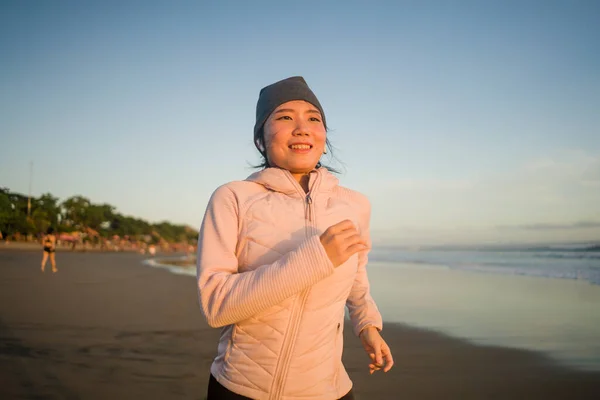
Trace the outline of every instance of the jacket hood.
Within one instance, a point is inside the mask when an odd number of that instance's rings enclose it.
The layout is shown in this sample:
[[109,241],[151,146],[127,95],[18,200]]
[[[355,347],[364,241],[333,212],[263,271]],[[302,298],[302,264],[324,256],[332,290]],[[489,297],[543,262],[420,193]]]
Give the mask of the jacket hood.
[[[294,178],[290,172],[284,169],[274,167],[270,167],[254,173],[245,179],[262,185],[268,189],[292,196],[304,196],[304,192],[299,184]],[[330,172],[326,168],[322,167],[310,172],[309,183],[309,192],[322,191],[330,191],[339,184],[339,180]]]

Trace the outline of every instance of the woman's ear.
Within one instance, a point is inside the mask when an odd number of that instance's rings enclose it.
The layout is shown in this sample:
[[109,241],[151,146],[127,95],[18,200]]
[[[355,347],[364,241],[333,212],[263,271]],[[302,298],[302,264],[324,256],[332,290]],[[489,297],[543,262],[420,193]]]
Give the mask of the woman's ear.
[[259,138],[256,138],[254,142],[256,147],[260,152],[264,152],[265,150],[263,142],[264,141]]

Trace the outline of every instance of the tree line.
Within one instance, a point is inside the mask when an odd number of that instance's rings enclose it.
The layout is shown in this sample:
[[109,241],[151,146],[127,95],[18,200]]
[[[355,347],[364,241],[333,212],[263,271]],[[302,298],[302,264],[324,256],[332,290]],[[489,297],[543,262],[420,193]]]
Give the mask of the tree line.
[[4,237],[38,237],[51,227],[59,233],[81,232],[102,238],[111,238],[116,235],[150,243],[157,243],[162,242],[195,244],[197,237],[197,232],[189,226],[173,224],[168,222],[150,223],[142,219],[124,215],[116,211],[115,207],[109,204],[94,204],[88,198],[81,196],[73,196],[62,201],[48,192],[38,197],[29,198],[23,194],[12,192],[8,189],[0,187],[0,231]]

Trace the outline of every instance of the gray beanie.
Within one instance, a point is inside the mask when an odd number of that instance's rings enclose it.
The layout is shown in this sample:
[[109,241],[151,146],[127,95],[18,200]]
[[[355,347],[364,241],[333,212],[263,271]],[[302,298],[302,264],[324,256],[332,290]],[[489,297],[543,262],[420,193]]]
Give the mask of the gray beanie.
[[270,115],[278,106],[289,101],[298,100],[303,100],[310,103],[320,111],[325,128],[327,127],[325,119],[325,115],[321,105],[315,95],[308,86],[303,77],[299,76],[295,76],[276,82],[261,89],[257,103],[256,110],[256,120],[254,128],[254,142],[257,148],[261,151],[258,144],[259,134],[264,124]]

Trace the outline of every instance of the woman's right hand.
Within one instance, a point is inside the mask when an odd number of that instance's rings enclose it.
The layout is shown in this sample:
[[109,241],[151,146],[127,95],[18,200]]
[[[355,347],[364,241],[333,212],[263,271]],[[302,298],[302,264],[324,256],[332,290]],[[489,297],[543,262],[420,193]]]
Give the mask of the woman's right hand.
[[320,240],[331,262],[336,268],[348,260],[351,256],[360,251],[368,250],[366,241],[362,239],[352,221],[348,220],[343,221],[331,226],[320,236]]

